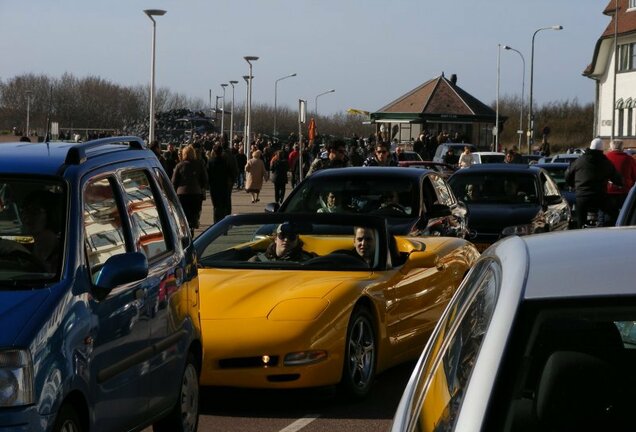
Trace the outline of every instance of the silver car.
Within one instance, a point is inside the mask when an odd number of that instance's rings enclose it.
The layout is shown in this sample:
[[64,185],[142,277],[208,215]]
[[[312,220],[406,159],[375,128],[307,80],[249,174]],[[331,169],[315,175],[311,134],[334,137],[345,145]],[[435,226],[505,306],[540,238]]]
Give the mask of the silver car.
[[541,431],[634,430],[632,410],[636,403],[634,364],[636,360],[636,284],[634,280],[636,228],[620,228],[568,231],[504,239],[486,250],[464,281],[445,311],[416,366],[397,410],[391,431]]

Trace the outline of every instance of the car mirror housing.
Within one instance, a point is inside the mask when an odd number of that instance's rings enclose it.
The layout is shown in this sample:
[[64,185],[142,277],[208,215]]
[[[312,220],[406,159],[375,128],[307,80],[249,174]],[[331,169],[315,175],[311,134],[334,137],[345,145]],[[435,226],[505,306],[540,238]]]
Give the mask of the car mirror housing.
[[95,294],[99,301],[106,297],[110,291],[119,286],[146,278],[149,270],[147,258],[143,253],[137,252],[131,252],[111,256],[104,264],[100,271],[95,284]]
[[269,203],[265,206],[264,211],[266,212],[273,213],[278,211],[280,207],[280,204],[278,203]]
[[401,269],[402,273],[408,273],[410,270],[418,268],[428,268],[435,267],[440,268],[439,258],[438,254],[434,252],[424,251],[414,251],[410,253],[406,262]]
[[429,217],[432,218],[443,217],[450,216],[452,213],[450,207],[442,204],[433,204],[429,212]]
[[548,195],[546,196],[545,197],[545,201],[547,205],[551,205],[561,203],[562,201],[562,197],[558,195]]

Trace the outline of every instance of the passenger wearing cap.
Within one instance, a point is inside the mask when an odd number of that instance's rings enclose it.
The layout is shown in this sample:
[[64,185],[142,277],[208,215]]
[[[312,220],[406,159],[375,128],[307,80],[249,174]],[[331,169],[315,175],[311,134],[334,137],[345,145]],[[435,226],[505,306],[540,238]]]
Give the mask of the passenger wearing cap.
[[287,223],[282,223],[276,229],[274,242],[270,244],[264,252],[260,252],[248,261],[253,262],[288,261],[295,262],[302,262],[311,259],[317,255],[304,251],[302,248],[303,242],[299,239],[298,234],[292,225]]
[[622,186],[623,182],[621,176],[607,157],[603,154],[603,143],[600,138],[596,138],[591,141],[590,146],[584,153],[571,164],[566,173],[566,182],[575,189],[576,205],[576,212],[577,224],[579,228],[583,227],[586,221],[588,211],[607,211],[607,184],[609,180],[616,185]]

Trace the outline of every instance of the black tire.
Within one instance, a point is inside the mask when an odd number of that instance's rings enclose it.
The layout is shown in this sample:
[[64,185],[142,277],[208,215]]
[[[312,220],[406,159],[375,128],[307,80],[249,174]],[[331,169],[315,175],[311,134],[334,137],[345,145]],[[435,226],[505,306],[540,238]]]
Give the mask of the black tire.
[[81,422],[77,412],[73,409],[71,405],[64,403],[61,407],[57,415],[53,428],[53,432],[81,432],[84,430]]
[[342,378],[340,384],[340,388],[347,396],[355,398],[362,398],[368,395],[375,377],[377,354],[377,348],[376,335],[373,317],[366,307],[356,307],[351,316],[348,327],[345,343],[345,352]]
[[178,400],[171,412],[164,418],[153,424],[153,430],[156,432],[194,432],[198,429],[199,409],[199,375],[198,364],[192,354],[189,353],[182,377],[180,391]]

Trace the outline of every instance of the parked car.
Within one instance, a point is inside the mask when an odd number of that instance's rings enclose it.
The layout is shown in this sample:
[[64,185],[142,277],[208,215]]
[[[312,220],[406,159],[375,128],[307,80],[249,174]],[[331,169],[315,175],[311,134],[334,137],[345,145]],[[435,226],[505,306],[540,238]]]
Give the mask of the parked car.
[[202,358],[198,304],[198,281],[195,250],[184,215],[171,183],[153,152],[147,149],[140,138],[118,137],[78,143],[49,142],[37,143],[3,143],[0,147],[0,335],[0,430],[43,431],[106,431],[139,430],[152,424],[159,431],[196,431],[198,420],[198,378]]
[[542,156],[541,155],[533,154],[522,154],[521,156],[523,163],[532,164],[538,163],[542,158]]
[[567,202],[562,196],[556,183],[545,170],[522,164],[479,164],[458,171],[448,180],[456,196],[465,203],[469,211],[469,238],[482,251],[500,238],[510,235],[523,235],[567,229],[571,218],[570,208]]
[[[380,215],[386,218],[392,234],[411,235],[434,235],[464,237],[467,233],[465,205],[458,201],[444,178],[435,171],[407,169],[396,167],[352,167],[321,170],[304,179],[290,194],[280,206],[275,203],[267,204],[266,211],[288,213],[304,213],[333,212],[347,214],[365,214]],[[328,205],[330,193],[334,195],[334,206]]]
[[575,152],[577,153],[562,153],[543,158],[538,161],[538,163],[566,163],[570,163],[577,159],[582,153]]
[[406,166],[410,163],[423,161],[423,160],[420,154],[414,151],[402,151],[400,158],[398,158],[396,153],[392,153],[392,155],[398,162],[398,166]]
[[474,144],[466,143],[443,143],[438,145],[433,160],[435,162],[445,162],[444,157],[447,153],[449,149],[453,149],[455,155],[459,157],[459,156],[463,151],[466,146],[471,147],[471,152],[475,152],[478,150]]
[[636,225],[636,187],[632,187],[621,209],[618,217],[616,222],[616,226],[627,226]]
[[473,160],[473,164],[490,163],[503,163],[505,158],[505,154],[500,152],[472,152]]
[[[383,217],[364,215],[266,213],[228,216],[207,230],[195,240],[199,261],[202,330],[204,342],[204,360],[201,376],[201,385],[283,389],[338,385],[343,392],[355,398],[367,395],[376,374],[396,364],[418,356],[443,309],[479,254],[470,242],[456,238],[391,236]],[[368,260],[363,260],[354,247],[360,234],[367,242]]]
[[[483,254],[452,299],[435,329],[413,372],[397,409],[391,432],[438,431],[627,431],[633,429],[634,383],[634,340],[636,320],[636,287],[630,269],[636,265],[633,248],[636,238],[636,227],[568,231],[536,236],[506,238],[490,248]],[[567,282],[554,276],[567,273]]]

